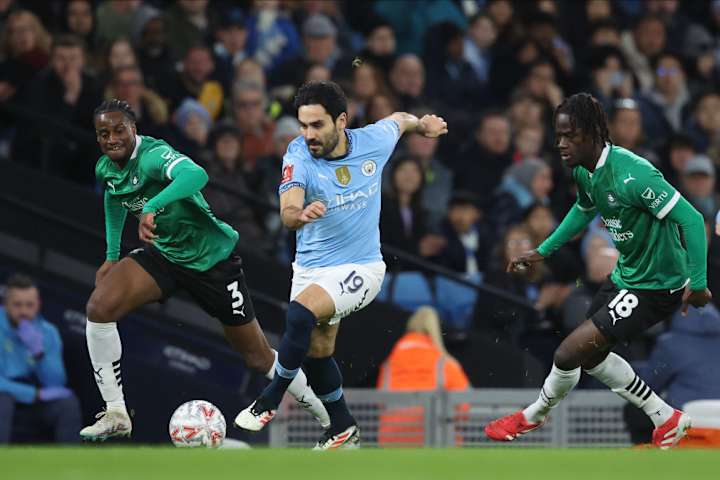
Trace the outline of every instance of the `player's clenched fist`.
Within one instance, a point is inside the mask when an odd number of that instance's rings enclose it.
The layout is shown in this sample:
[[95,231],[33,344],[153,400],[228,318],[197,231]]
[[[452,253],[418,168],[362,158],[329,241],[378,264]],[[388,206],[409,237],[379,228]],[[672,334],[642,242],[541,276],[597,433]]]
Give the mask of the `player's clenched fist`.
[[299,220],[303,223],[310,223],[318,219],[323,216],[326,212],[326,208],[325,204],[319,201],[314,201],[307,205],[299,215]]
[[155,214],[148,212],[142,215],[140,220],[139,227],[139,237],[141,241],[148,243],[153,243],[154,239],[158,237],[154,232],[156,225],[154,219]]
[[422,134],[426,137],[433,138],[449,133],[448,132],[447,124],[443,118],[433,114],[425,115],[419,120]]
[[506,271],[507,273],[514,272],[523,272],[529,268],[530,264],[541,261],[545,258],[535,250],[531,250],[511,259],[507,266]]

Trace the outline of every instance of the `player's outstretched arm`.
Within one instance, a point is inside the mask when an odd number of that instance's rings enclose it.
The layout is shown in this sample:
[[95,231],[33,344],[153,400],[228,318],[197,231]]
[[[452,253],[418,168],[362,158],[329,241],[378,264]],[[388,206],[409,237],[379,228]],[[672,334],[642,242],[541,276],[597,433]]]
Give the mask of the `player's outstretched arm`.
[[413,133],[418,133],[424,136],[432,138],[441,136],[448,133],[448,129],[447,124],[442,117],[434,115],[425,115],[419,119],[414,115],[404,112],[396,112],[386,118],[394,120],[398,124],[401,136],[404,132]]
[[281,219],[285,227],[291,230],[296,230],[303,227],[305,224],[310,223],[318,219],[324,215],[326,211],[326,205],[319,201],[314,201],[306,206],[304,205],[305,197],[305,189],[298,187],[294,187],[287,190],[280,195],[280,209]]

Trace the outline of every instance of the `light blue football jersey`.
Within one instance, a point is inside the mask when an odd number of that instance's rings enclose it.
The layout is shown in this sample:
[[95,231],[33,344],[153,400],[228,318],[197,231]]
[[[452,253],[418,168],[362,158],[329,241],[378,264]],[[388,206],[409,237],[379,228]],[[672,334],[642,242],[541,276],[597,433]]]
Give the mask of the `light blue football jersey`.
[[348,153],[343,157],[330,160],[312,157],[302,136],[295,139],[290,143],[283,160],[282,180],[278,190],[280,194],[294,187],[302,187],[305,191],[305,205],[317,200],[324,202],[327,208],[326,214],[319,219],[298,229],[296,233],[297,242],[296,263],[303,268],[326,267],[351,263],[364,264],[381,261],[379,223],[381,200],[382,172],[390,157],[400,136],[399,125],[393,120],[386,119],[359,129],[347,129]]

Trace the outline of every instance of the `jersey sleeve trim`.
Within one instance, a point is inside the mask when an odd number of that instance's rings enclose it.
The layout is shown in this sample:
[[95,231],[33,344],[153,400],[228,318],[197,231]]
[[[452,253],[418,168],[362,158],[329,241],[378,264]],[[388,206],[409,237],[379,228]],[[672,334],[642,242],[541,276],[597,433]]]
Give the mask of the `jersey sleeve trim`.
[[665,218],[667,215],[677,203],[680,198],[680,193],[677,190],[668,202],[658,213],[657,218],[661,220]]
[[172,180],[171,173],[174,167],[180,162],[188,158],[183,156],[172,161],[168,166],[166,170],[166,175],[169,180]]
[[282,194],[291,189],[296,187],[305,189],[306,185],[303,183],[298,181],[294,181],[292,182],[286,183],[279,186],[278,190],[279,194]]
[[591,208],[581,206],[578,202],[577,206],[580,210],[584,212],[588,212],[596,210],[596,207],[589,207]]

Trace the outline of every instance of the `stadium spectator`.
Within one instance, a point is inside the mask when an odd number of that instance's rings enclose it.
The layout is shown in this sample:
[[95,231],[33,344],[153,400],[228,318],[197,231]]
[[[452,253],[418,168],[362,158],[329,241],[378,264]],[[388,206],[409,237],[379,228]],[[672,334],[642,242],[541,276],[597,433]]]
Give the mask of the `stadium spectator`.
[[121,37],[130,37],[133,31],[135,24],[140,21],[155,9],[149,5],[145,5],[142,0],[109,0],[99,4],[96,11],[96,19],[97,23],[96,34],[97,45],[101,48],[105,47],[115,40]]
[[376,95],[383,94],[388,94],[388,87],[385,82],[383,73],[378,67],[371,63],[362,63],[355,68],[353,72],[353,79],[351,93],[348,100],[348,112],[352,126],[363,126],[368,123],[374,123],[367,121],[367,109],[370,99]]
[[463,148],[458,156],[457,164],[452,165],[455,181],[454,185],[457,189],[477,192],[480,197],[480,205],[484,209],[488,206],[494,190],[500,183],[503,173],[512,162],[511,155],[511,131],[509,119],[501,113],[496,111],[485,112],[481,118],[471,142]]
[[267,76],[261,65],[254,58],[246,58],[238,63],[235,67],[234,79],[234,83],[252,83],[260,86],[264,91],[267,84]]
[[535,159],[543,157],[544,131],[541,124],[539,123],[535,125],[524,126],[517,130],[514,139],[514,146],[513,161],[518,162],[527,159]]
[[389,72],[396,58],[396,39],[394,30],[391,24],[383,19],[378,18],[371,25],[366,35],[366,44],[364,49],[359,52],[359,58],[367,62],[377,65],[386,74]]
[[711,91],[704,94],[698,98],[694,109],[692,118],[688,121],[687,132],[693,140],[696,148],[700,151],[705,151],[716,163],[720,158],[720,94]]
[[559,105],[564,97],[562,90],[556,81],[556,70],[552,62],[543,59],[539,59],[531,64],[526,78],[519,88],[521,91],[525,91],[536,99],[544,104],[546,111],[552,111]]
[[147,86],[157,92],[164,92],[163,86],[175,76],[175,59],[167,43],[167,39],[164,19],[158,11],[152,11],[137,24],[133,34],[133,41],[138,50],[138,58]]
[[302,27],[302,38],[303,50],[301,54],[278,65],[272,72],[271,83],[276,86],[288,85],[299,86],[303,81],[309,68],[316,64],[322,65],[332,71],[335,80],[342,79],[348,76],[352,65],[352,59],[345,56],[337,43],[337,28],[327,16],[320,14],[315,14],[306,19]]
[[522,92],[518,92],[510,99],[510,105],[508,109],[508,114],[511,126],[511,131],[519,131],[525,127],[537,128],[538,127],[543,128],[543,120],[547,117],[543,102],[536,100],[532,95]]
[[648,14],[638,19],[632,31],[627,31],[622,34],[621,47],[630,66],[639,82],[640,91],[644,93],[651,91],[654,85],[655,75],[651,66],[652,59],[665,50],[666,46],[666,27],[662,20],[656,16]]
[[556,73],[559,74],[560,81],[563,85],[567,85],[569,78],[573,73],[575,62],[574,56],[571,48],[562,37],[558,29],[557,20],[557,12],[544,12],[539,9],[528,17],[528,38],[536,42],[541,51],[542,55],[550,60]]
[[685,108],[691,99],[686,84],[686,76],[681,61],[677,56],[667,53],[663,53],[652,62],[655,69],[655,79],[654,88],[647,94],[650,107],[644,117],[645,130],[651,138],[666,138],[670,133],[678,131],[682,128]]
[[309,66],[306,72],[305,78],[304,78],[302,83],[312,81],[331,81],[332,77],[332,73],[325,65],[319,64],[316,64]]
[[103,60],[105,62],[100,66],[101,74],[99,80],[101,84],[106,84],[112,82],[115,71],[121,68],[137,66],[139,62],[130,41],[126,37],[121,37],[110,42],[106,49],[106,54]]
[[609,111],[616,99],[632,98],[634,94],[634,82],[631,74],[627,69],[627,65],[622,53],[617,47],[605,46],[593,49],[589,59],[591,70],[591,80],[590,91],[603,105],[605,109]]
[[225,12],[221,15],[217,27],[214,32],[215,38],[215,42],[213,46],[213,51],[215,67],[215,75],[220,81],[225,91],[231,91],[232,84],[235,71],[235,66],[248,57],[247,46],[247,38],[248,34],[245,16],[240,8],[232,8]]
[[639,155],[648,160],[658,167],[660,162],[658,155],[653,150],[644,146],[646,136],[643,130],[643,119],[637,102],[629,98],[623,98],[614,102],[613,107],[610,111],[608,126],[613,143],[629,150]]
[[504,175],[501,184],[497,189],[493,199],[493,206],[489,221],[498,232],[502,232],[510,226],[522,222],[524,211],[533,204],[538,203],[545,205],[549,205],[549,195],[553,187],[552,172],[549,166],[544,161],[537,159],[527,159],[510,167]]
[[[453,187],[453,173],[441,163],[437,156],[438,139],[425,137],[419,134],[412,133],[407,135],[404,140],[404,146],[407,153],[417,158],[422,168],[423,178],[423,193],[421,202],[423,209],[427,212],[428,228],[433,231],[437,231],[441,221],[447,211],[447,206],[449,202]],[[417,111],[413,113],[420,119],[427,111]]]
[[300,54],[302,46],[296,27],[292,22],[280,9],[279,0],[259,0],[254,2],[254,9],[248,20],[248,52],[262,65],[266,72],[270,72],[283,63],[295,57]]
[[409,111],[422,105],[426,105],[427,101],[423,94],[425,86],[425,68],[420,58],[413,54],[406,54],[397,58],[393,65],[389,75],[390,84],[400,104],[400,108],[405,111]]
[[450,22],[444,22],[431,27],[426,34],[425,61],[427,76],[427,85],[426,92],[429,97],[439,101],[444,105],[453,109],[478,110],[488,102],[489,92],[477,79],[472,67],[464,58],[464,40],[465,32],[458,26]]
[[493,243],[493,234],[486,222],[481,222],[483,214],[477,203],[476,196],[470,192],[456,191],[453,195],[448,206],[447,215],[441,227],[442,234],[446,240],[444,248],[434,260],[445,267],[474,279],[480,279],[487,268],[488,258],[491,252]]
[[266,112],[268,101],[266,94],[261,86],[251,82],[243,81],[234,85],[233,102],[235,124],[240,130],[242,137],[242,151],[246,162],[254,166],[259,157],[271,154],[273,150],[272,138],[274,130],[274,123],[268,116]]
[[621,44],[621,33],[616,22],[609,19],[596,21],[591,27],[590,46],[595,47],[610,46],[620,48]]
[[707,221],[711,221],[714,217],[720,206],[718,199],[718,195],[715,190],[715,168],[711,160],[705,155],[700,154],[689,159],[685,165],[680,185],[680,189],[687,199],[703,216]]
[[212,127],[213,121],[204,105],[191,98],[185,98],[175,111],[172,117],[173,124],[171,134],[173,145],[181,152],[202,164],[206,153],[205,148],[207,144],[209,133]]
[[[438,313],[431,307],[424,306],[418,309],[408,320],[405,333],[395,344],[389,356],[382,364],[378,378],[377,388],[382,391],[396,392],[465,391],[472,387],[461,365],[445,348]],[[389,408],[381,414],[377,441],[383,446],[401,445],[407,447],[413,446],[417,447],[425,445],[424,407]],[[470,406],[466,406],[457,413],[468,410]]]
[[24,275],[16,274],[7,279],[4,305],[0,310],[0,344],[4,346],[0,351],[0,444],[11,442],[48,442],[73,443],[79,441],[78,433],[81,426],[81,413],[78,400],[72,391],[66,387],[66,375],[62,355],[62,340],[56,327],[44,318],[40,312],[41,301],[39,291],[32,279]]
[[167,104],[158,94],[144,85],[142,73],[138,66],[133,65],[116,68],[111,82],[105,90],[105,99],[115,98],[128,102],[136,116],[136,124],[139,131],[154,137],[164,137],[167,133],[167,125],[169,114]]
[[675,134],[668,140],[666,156],[663,161],[663,174],[671,185],[679,185],[681,176],[682,176],[687,163],[697,152],[691,137],[685,134]]
[[21,100],[25,99],[24,90],[26,86],[35,75],[48,64],[51,38],[36,15],[26,10],[16,10],[8,16],[5,27],[0,34],[0,48],[2,61],[0,63],[0,102],[8,101],[17,94]]
[[97,74],[101,66],[101,60],[97,46],[96,26],[95,12],[91,0],[69,0],[64,7],[64,31],[83,39],[86,51],[88,68]]
[[389,94],[379,94],[375,95],[368,100],[367,109],[366,124],[374,123],[390,115],[394,112],[399,110],[398,102],[395,97],[388,93]]
[[240,195],[252,195],[252,190],[255,186],[253,180],[247,171],[247,167],[243,159],[240,131],[233,125],[221,125],[212,132],[210,144],[212,155],[207,167],[210,183],[203,192],[209,204],[217,216],[237,230],[244,240],[246,245],[262,246],[263,239],[263,232],[258,220],[256,213],[246,199]]
[[[84,48],[81,39],[70,35],[61,35],[54,41],[51,52],[51,68],[39,74],[28,88],[28,100],[26,105],[33,111],[49,116],[54,123],[87,131],[88,125],[92,125],[92,113],[100,98],[100,92],[94,79],[84,71],[85,61]],[[64,130],[53,129],[39,129],[32,125],[34,121],[28,120],[29,124],[19,127],[14,146],[14,157],[23,161],[31,163],[40,161],[37,152],[45,148],[52,153],[48,167],[50,171],[60,176],[88,184],[94,184],[94,146],[83,142],[93,139],[75,135],[67,139]]]
[[254,186],[254,190],[260,197],[264,197],[273,204],[278,204],[277,188],[279,183],[282,166],[282,160],[287,150],[288,144],[300,134],[300,125],[296,118],[288,115],[279,118],[276,123],[272,138],[273,150],[271,154],[259,158],[256,163],[256,168],[258,172],[262,172],[262,182],[256,182],[254,183],[262,183]]
[[210,49],[204,45],[200,44],[188,48],[184,58],[182,71],[177,74],[174,79],[168,79],[168,88],[162,91],[170,100],[171,108],[176,108],[187,98],[195,99],[205,107],[213,120],[218,118],[222,112],[224,99],[224,92],[221,84],[212,78],[215,67]]
[[211,21],[208,9],[208,0],[179,0],[171,4],[164,14],[164,23],[169,45],[175,58],[185,58],[189,50],[193,47],[205,43],[209,35]]
[[[405,155],[393,160],[391,166],[389,187],[383,193],[383,205],[380,218],[380,227],[381,243],[398,248],[408,253],[425,257],[431,257],[436,256],[444,245],[444,239],[437,235],[429,235],[427,213],[422,205],[423,191],[423,172],[419,158],[411,155]],[[389,269],[402,269],[407,265],[388,254],[385,259]]]
[[495,24],[488,14],[481,13],[473,16],[469,22],[469,26],[464,41],[463,57],[471,66],[477,80],[482,86],[489,85],[490,71],[493,59],[493,46],[497,38],[497,30]]

